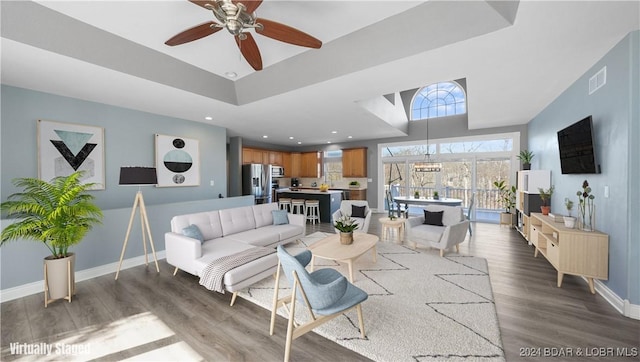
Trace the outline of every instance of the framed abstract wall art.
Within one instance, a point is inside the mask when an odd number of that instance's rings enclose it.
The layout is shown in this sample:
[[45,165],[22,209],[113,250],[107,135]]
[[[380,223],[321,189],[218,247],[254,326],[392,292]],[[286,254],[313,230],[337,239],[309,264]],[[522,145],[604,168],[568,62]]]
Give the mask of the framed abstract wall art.
[[180,137],[156,134],[156,164],[158,187],[195,186],[200,185],[200,173],[199,144],[198,140],[191,139]]
[[105,186],[104,136],[104,129],[100,127],[43,120],[38,120],[37,124],[38,152],[38,177],[43,180],[48,181],[55,177],[62,176],[67,176],[76,171],[85,171],[84,182],[96,184],[95,190],[103,190]]

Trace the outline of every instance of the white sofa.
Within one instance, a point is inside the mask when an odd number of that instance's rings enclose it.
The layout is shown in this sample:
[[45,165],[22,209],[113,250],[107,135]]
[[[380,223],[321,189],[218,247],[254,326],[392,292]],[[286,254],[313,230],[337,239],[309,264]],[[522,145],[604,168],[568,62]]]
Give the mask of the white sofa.
[[413,243],[413,249],[418,243],[435,248],[440,249],[440,256],[444,256],[444,251],[453,246],[459,251],[458,244],[464,241],[469,226],[469,222],[464,215],[462,207],[458,206],[425,205],[425,210],[432,212],[436,212],[443,211],[442,218],[442,226],[424,224],[425,216],[415,217],[409,218],[406,223],[407,240]]
[[[294,242],[305,235],[305,220],[303,215],[287,214],[289,224],[273,225],[272,210],[278,210],[277,203],[263,204],[175,216],[171,220],[171,232],[165,233],[166,261],[175,268],[174,276],[179,269],[200,277],[205,269],[211,261],[247,250],[255,246],[274,248],[274,253],[249,262],[225,273],[224,278],[224,289],[233,293],[231,306],[235,301],[238,291],[275,273],[278,261],[275,251],[275,246]],[[196,225],[203,237],[203,241],[183,235],[183,230],[191,225]]]
[[[367,201],[363,200],[343,200],[341,203],[340,208],[332,214],[332,223],[335,223],[336,220],[345,215],[351,216],[359,226],[354,232],[368,232],[370,221],[371,221],[372,213]],[[365,218],[355,217],[352,214],[352,206],[365,207]],[[334,230],[337,234],[339,231],[334,228]]]

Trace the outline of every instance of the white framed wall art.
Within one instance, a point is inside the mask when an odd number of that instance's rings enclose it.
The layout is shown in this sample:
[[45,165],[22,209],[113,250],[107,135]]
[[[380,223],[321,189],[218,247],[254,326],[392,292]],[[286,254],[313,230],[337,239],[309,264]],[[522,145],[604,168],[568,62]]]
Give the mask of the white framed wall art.
[[82,181],[95,184],[94,190],[105,190],[104,132],[104,128],[100,127],[43,120],[37,120],[38,167],[38,178],[47,181],[59,176],[67,176],[76,171],[86,171]]
[[164,187],[195,186],[200,186],[200,173],[199,144],[198,140],[174,136],[155,134],[156,155],[157,187]]

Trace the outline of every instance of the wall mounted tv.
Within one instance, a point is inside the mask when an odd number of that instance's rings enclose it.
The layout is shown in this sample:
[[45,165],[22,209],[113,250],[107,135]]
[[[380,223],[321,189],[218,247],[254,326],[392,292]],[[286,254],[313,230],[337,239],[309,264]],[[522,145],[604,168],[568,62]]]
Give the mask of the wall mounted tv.
[[589,116],[557,132],[561,170],[561,174],[587,174],[600,173],[600,166],[597,164],[594,145],[594,140],[592,116]]

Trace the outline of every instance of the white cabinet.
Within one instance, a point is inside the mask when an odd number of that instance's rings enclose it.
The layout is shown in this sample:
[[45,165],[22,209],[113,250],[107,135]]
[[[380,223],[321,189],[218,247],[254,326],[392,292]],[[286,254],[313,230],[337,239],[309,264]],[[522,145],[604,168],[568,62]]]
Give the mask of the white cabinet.
[[550,170],[525,170],[517,172],[516,212],[517,216],[516,228],[530,244],[536,238],[530,236],[534,231],[532,226],[530,231],[529,218],[531,212],[539,212],[542,204],[539,194],[539,188],[549,189],[551,185],[551,174]]
[[517,188],[519,192],[538,193],[538,189],[541,188],[547,189],[550,188],[551,180],[551,174],[550,170],[527,170],[523,171],[518,171]]

